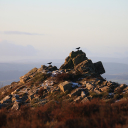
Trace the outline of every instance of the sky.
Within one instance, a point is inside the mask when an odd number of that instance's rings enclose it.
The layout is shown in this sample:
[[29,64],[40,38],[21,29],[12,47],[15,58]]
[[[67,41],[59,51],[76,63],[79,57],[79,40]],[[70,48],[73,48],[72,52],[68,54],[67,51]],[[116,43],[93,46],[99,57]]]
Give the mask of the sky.
[[68,56],[71,51],[76,51],[75,47],[80,47],[85,52],[87,56],[92,57],[100,57],[117,58],[128,57],[128,0],[0,0],[0,62],[18,61],[31,60],[35,61],[38,59],[64,59]]

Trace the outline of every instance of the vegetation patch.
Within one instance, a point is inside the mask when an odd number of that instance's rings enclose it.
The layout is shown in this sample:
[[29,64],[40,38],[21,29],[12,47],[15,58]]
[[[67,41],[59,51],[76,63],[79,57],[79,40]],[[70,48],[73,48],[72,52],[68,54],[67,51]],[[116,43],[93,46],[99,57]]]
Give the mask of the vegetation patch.
[[84,128],[86,127],[91,128],[117,128],[128,127],[128,101],[126,100],[110,104],[98,99],[92,99],[94,100],[83,103],[79,103],[71,104],[66,102],[62,104],[63,103],[50,102],[43,106],[37,107],[32,109],[31,107],[27,106],[21,106],[20,110],[16,111],[11,110],[9,113],[7,109],[1,109],[0,112],[0,127],[3,128],[13,128],[17,127],[24,128],[29,128],[33,127],[44,128],[79,128],[77,127]]

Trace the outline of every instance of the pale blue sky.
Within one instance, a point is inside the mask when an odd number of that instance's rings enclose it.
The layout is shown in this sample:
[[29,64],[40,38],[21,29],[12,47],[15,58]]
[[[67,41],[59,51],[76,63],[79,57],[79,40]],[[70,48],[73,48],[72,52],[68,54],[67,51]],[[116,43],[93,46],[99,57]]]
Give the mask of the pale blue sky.
[[[4,50],[5,46],[13,50],[17,47],[23,49],[23,51],[28,48],[28,51],[33,49],[33,54],[31,54],[32,59],[36,58],[49,59],[57,59],[64,58],[76,47],[80,46],[83,51],[87,53],[87,56],[122,57],[128,57],[128,0],[0,0],[0,50],[4,51],[0,53],[0,57],[3,58],[5,57]],[[12,59],[16,58],[14,54],[10,54],[10,50],[5,49],[6,55],[7,60],[10,55]],[[21,56],[21,49],[19,54],[17,49],[14,53]],[[23,53],[22,58],[31,58],[29,56],[25,57]],[[14,47],[10,47],[11,44]],[[31,48],[27,47],[31,45]],[[4,43],[6,45],[3,47]]]

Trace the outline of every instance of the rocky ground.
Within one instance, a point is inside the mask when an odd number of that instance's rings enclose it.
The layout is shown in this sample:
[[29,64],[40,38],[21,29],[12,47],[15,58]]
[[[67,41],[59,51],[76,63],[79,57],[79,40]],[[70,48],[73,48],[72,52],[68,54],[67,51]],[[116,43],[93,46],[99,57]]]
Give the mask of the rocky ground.
[[104,66],[103,68],[102,62],[92,63],[92,61],[86,57],[86,55],[83,51],[79,50],[77,51],[72,51],[69,55],[65,60],[64,64],[63,64],[58,70],[56,66],[49,65],[49,66],[42,65],[41,68],[34,68],[26,74],[25,75],[20,77],[20,81],[18,82],[12,82],[12,84],[4,87],[0,89],[0,108],[4,108],[5,107],[9,109],[16,110],[17,110],[23,105],[28,105],[32,107],[40,106],[48,103],[52,101],[56,102],[60,102],[69,101],[70,103],[74,103],[79,102],[84,103],[93,99],[93,98],[97,98],[102,99],[106,102],[110,102],[112,103],[127,99],[128,95],[128,86],[125,84],[119,84],[115,82],[109,81],[108,81],[101,76],[105,71]]

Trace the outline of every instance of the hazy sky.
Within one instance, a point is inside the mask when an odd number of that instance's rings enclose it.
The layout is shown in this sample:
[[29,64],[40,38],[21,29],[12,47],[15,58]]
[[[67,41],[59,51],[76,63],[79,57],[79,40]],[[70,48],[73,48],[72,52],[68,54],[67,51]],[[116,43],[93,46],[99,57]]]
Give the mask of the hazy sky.
[[33,58],[52,59],[58,59],[67,57],[68,54],[77,47],[80,46],[83,51],[87,53],[87,55],[91,56],[118,57],[128,57],[128,0],[0,0],[0,56],[1,60],[0,61],[9,59],[10,60],[19,57],[23,59],[28,58],[35,59]]

